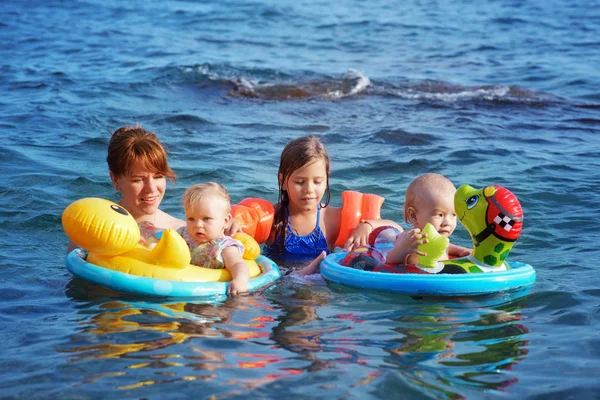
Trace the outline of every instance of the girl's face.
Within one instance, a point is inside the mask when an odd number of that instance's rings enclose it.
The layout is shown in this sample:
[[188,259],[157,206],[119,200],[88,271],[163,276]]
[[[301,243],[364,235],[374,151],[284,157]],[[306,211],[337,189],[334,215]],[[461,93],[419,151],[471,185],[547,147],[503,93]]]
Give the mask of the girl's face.
[[187,230],[189,235],[199,244],[205,243],[224,235],[224,231],[232,217],[228,211],[227,202],[223,199],[216,196],[211,196],[196,204],[185,209]]
[[140,166],[134,166],[128,175],[116,176],[110,173],[111,179],[116,190],[120,192],[122,198],[119,203],[133,215],[136,220],[142,217],[154,215],[158,209],[162,201],[166,187],[166,177],[161,173],[152,172]]
[[327,178],[325,162],[322,160],[318,160],[309,163],[291,173],[289,177],[282,183],[282,189],[287,191],[289,200],[289,207],[291,212],[298,211],[309,211],[317,209],[319,203],[323,197],[327,187]]

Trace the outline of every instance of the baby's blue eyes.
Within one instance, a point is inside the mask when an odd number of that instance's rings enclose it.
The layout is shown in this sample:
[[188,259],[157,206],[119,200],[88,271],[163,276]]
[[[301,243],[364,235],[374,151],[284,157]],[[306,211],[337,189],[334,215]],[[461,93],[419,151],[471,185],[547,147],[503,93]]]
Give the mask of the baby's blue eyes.
[[214,218],[208,217],[206,217],[198,219],[194,217],[189,217],[188,216],[187,221],[193,222],[200,219],[204,222],[208,222],[212,220]]
[[479,197],[478,195],[475,195],[470,197],[466,200],[466,204],[468,209],[472,209],[478,203]]

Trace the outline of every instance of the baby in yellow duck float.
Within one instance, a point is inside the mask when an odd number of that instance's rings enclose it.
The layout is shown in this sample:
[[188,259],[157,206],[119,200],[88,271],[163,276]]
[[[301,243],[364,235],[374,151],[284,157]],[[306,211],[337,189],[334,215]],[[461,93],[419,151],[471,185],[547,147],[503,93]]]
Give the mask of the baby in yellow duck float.
[[244,251],[244,243],[225,235],[225,230],[232,219],[230,199],[228,192],[224,186],[214,182],[206,183],[193,185],[187,188],[183,196],[183,201],[186,219],[186,227],[181,227],[177,231],[185,240],[191,250],[191,263],[204,268],[219,269],[226,268],[232,277],[228,290],[229,295],[247,291],[249,275],[249,268],[242,258]]
[[[151,249],[140,244],[140,231],[135,220],[129,212],[119,205],[108,200],[97,198],[84,198],[74,202],[65,209],[62,216],[63,227],[69,239],[79,247],[88,252],[86,261],[91,264],[114,271],[122,272],[131,275],[168,281],[191,282],[228,282],[232,280],[232,275],[227,268],[216,269],[196,266],[191,264],[191,254],[188,244],[176,231],[169,229],[164,231],[155,247]],[[233,237],[243,244],[243,260],[248,271],[246,277],[253,278],[261,274],[261,269],[255,260],[260,254],[260,247],[252,237],[244,233],[238,233]],[[233,288],[227,290],[231,294],[233,289],[237,292],[244,288],[242,284],[237,289]],[[240,276],[246,283],[248,278]]]

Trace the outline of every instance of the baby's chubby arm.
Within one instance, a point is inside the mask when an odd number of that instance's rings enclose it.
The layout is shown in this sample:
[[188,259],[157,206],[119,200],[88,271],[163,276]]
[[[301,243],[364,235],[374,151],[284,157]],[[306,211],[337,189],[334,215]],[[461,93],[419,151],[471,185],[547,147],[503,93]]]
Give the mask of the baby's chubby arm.
[[230,246],[221,251],[225,266],[232,276],[232,280],[229,285],[227,294],[234,295],[246,292],[248,288],[249,272],[248,265],[243,260],[239,249],[235,246]]
[[422,233],[420,229],[412,229],[403,232],[397,237],[394,246],[386,256],[386,263],[393,264],[403,264],[407,263],[407,259],[413,254],[417,254],[423,256],[427,254],[418,250],[418,246],[428,242],[426,234]]
[[364,220],[359,223],[354,230],[346,242],[344,246],[344,251],[351,251],[355,248],[367,245],[370,233],[374,230],[380,227],[385,226],[391,226],[397,229],[401,232],[404,231],[402,227],[393,221],[390,220],[374,219],[372,220]]

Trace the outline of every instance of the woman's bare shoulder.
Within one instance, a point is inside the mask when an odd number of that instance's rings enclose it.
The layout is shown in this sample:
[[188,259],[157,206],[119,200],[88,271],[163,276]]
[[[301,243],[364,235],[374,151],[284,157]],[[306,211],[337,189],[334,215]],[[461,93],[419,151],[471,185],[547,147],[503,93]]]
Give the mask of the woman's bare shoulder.
[[164,229],[171,229],[175,230],[181,227],[186,225],[185,221],[178,218],[172,216],[160,210],[161,215],[160,218],[160,223],[158,220],[155,225]]

